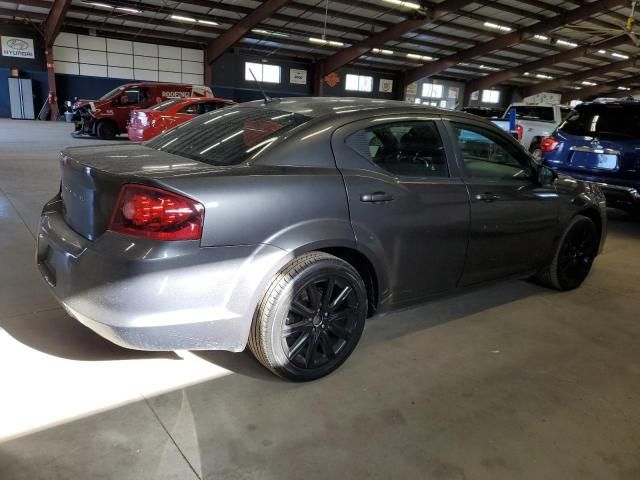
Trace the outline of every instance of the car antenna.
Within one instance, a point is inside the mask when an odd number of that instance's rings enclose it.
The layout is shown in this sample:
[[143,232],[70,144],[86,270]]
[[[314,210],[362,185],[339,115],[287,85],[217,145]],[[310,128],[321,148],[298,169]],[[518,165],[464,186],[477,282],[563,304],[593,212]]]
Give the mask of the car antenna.
[[264,98],[265,105],[274,101],[271,97],[266,94],[263,88],[262,83],[261,81],[258,81],[255,75],[252,70],[253,69],[249,69],[249,71],[254,80],[257,83],[260,90]]

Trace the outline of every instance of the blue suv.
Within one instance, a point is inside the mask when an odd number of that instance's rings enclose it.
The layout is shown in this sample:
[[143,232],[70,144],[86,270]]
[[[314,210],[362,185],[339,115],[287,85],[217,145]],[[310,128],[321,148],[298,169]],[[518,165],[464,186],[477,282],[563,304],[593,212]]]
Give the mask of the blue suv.
[[591,102],[578,105],[552,135],[542,140],[543,163],[553,169],[578,179],[598,183],[607,199],[607,205],[640,213],[640,102],[632,100],[623,101]]

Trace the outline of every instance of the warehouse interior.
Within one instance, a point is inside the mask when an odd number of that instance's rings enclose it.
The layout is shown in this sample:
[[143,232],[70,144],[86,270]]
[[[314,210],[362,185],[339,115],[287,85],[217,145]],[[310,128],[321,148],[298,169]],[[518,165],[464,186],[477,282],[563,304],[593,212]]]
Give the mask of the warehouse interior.
[[[635,0],[29,0],[0,2],[0,351],[2,390],[0,405],[0,479],[291,479],[308,478],[541,479],[640,479],[640,116],[640,33]],[[64,195],[65,152],[93,148],[125,157],[143,136],[133,138],[136,105],[129,105],[121,125],[109,131],[80,119],[80,108],[96,119],[103,101],[124,108],[121,92],[134,91],[144,111],[199,95],[202,88],[220,111],[242,108],[246,102],[291,104],[324,97],[349,110],[349,102],[370,101],[390,108],[425,109],[445,119],[464,111],[471,122],[490,122],[521,143],[522,153],[559,175],[600,186],[606,198],[606,240],[581,287],[558,292],[522,277],[483,284],[369,317],[358,347],[348,362],[326,377],[303,383],[288,382],[267,371],[249,350],[124,348],[84,322],[51,291],[52,283],[38,266],[45,211],[54,195]],[[557,160],[564,145],[573,153],[592,147],[600,163],[570,173]],[[589,111],[592,135],[569,147],[565,125]],[[187,126],[212,113],[204,108],[170,124]],[[595,124],[606,115],[620,132],[614,139]],[[548,109],[550,118],[534,118],[526,108]],[[607,116],[608,106],[636,112]],[[302,143],[296,147],[301,158],[313,156]],[[179,93],[153,93],[168,85]],[[592,199],[583,193],[572,205]]]

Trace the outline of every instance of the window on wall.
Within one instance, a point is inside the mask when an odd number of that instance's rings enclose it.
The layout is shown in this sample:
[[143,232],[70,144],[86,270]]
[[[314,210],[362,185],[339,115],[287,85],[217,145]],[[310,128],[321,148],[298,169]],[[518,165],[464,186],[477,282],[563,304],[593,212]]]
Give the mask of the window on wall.
[[496,90],[483,90],[482,93],[482,103],[498,104],[500,101],[500,92]]
[[369,76],[351,74],[347,74],[346,79],[345,90],[352,91],[368,92],[372,92],[373,88],[373,77]]
[[442,98],[444,93],[444,89],[443,85],[430,83],[424,83],[422,86],[422,97],[431,98],[438,98],[438,99]]
[[245,62],[245,80],[248,81],[256,81],[255,80],[268,83],[281,83],[281,67],[277,65],[249,62]]

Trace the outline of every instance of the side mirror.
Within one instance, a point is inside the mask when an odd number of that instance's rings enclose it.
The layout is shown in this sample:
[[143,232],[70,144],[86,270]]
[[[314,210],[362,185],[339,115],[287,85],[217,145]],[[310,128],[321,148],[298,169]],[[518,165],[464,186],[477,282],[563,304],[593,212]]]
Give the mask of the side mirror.
[[557,178],[557,173],[548,167],[543,165],[539,165],[537,172],[537,180],[539,184],[543,186],[547,186],[552,185]]

